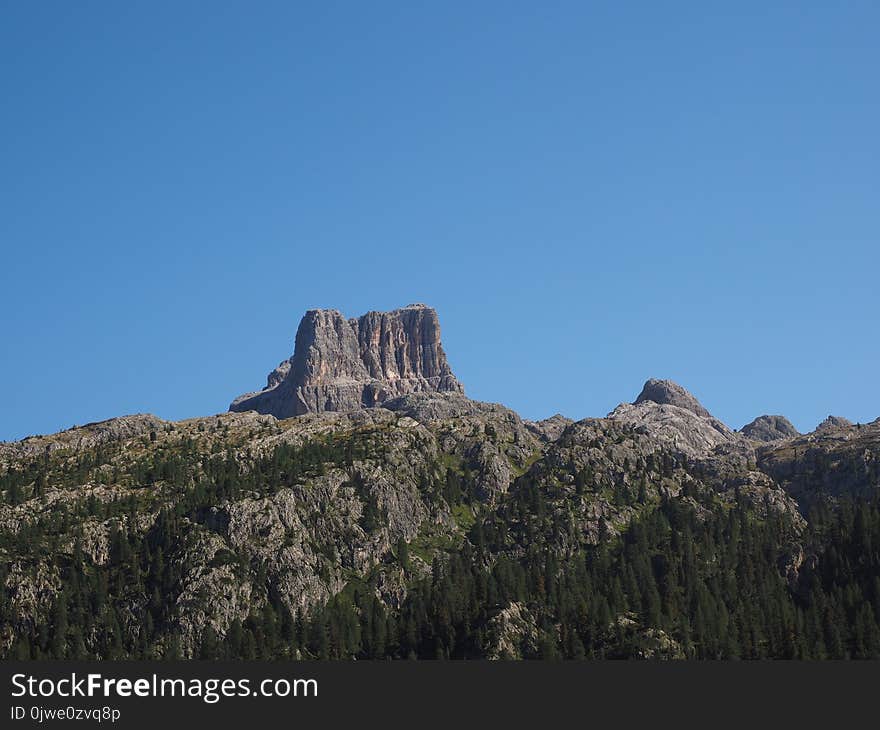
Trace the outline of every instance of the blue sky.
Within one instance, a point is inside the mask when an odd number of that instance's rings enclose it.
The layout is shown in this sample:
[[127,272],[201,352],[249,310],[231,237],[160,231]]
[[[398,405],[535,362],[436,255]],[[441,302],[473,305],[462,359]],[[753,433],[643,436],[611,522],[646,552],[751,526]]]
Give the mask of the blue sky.
[[8,440],[136,411],[175,419],[224,411],[234,395],[263,386],[266,373],[290,353],[298,319],[308,307],[335,307],[350,315],[423,301],[439,309],[448,358],[472,397],[506,403],[527,417],[600,415],[636,396],[647,377],[671,377],[690,389],[718,416],[737,428],[761,413],[785,413],[804,431],[832,412],[864,423],[879,416],[880,310],[880,134],[878,2],[374,3],[5,2],[0,7],[0,307],[2,326],[0,438]]

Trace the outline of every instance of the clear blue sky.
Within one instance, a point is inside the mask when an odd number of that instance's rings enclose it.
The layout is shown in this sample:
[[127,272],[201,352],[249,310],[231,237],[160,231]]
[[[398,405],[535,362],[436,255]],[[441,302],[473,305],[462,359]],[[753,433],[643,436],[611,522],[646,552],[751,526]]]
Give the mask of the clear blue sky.
[[506,403],[527,417],[600,415],[637,395],[646,377],[670,377],[692,390],[713,412],[736,428],[763,412],[786,414],[804,431],[832,412],[865,422],[879,417],[880,194],[880,3],[760,2],[383,3],[3,2],[0,6],[0,301],[2,324],[0,439],[7,440],[137,411],[175,419],[224,411],[234,396],[263,386],[267,372],[291,352],[296,323],[306,308],[335,307],[350,315],[423,301],[439,309],[449,361],[473,398]]

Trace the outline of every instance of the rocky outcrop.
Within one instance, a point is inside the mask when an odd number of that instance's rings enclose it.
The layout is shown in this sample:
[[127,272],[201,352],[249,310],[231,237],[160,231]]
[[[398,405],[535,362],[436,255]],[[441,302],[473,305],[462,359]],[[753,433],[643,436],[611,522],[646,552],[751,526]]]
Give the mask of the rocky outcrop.
[[667,380],[649,379],[645,384],[640,394],[633,404],[637,405],[647,402],[651,402],[663,405],[672,405],[692,412],[699,416],[709,417],[710,413],[701,405],[697,399],[684,388],[673,381]]
[[63,450],[77,451],[122,441],[138,436],[153,436],[174,426],[151,414],[134,414],[72,427],[56,434],[41,436],[31,436],[17,442],[0,444],[0,465],[8,458],[14,458],[26,455],[41,455]]
[[459,460],[473,465],[477,474],[476,481],[481,496],[490,502],[506,491],[522,465],[533,461],[540,452],[540,442],[515,412],[501,405],[470,400],[458,393],[415,393],[387,401],[383,406],[416,422],[439,428],[439,443],[443,451]]
[[819,424],[815,430],[816,433],[832,431],[843,428],[851,428],[854,424],[846,418],[830,415]]
[[788,419],[780,415],[762,415],[743,427],[740,432],[748,438],[754,441],[769,442],[800,436],[801,434]]
[[647,380],[641,393],[633,404],[625,403],[618,406],[608,417],[650,435],[674,450],[689,457],[699,457],[706,456],[719,446],[736,442],[742,439],[722,422],[711,415],[694,396],[681,386],[668,380]]
[[517,602],[513,602],[498,612],[489,622],[488,630],[486,658],[492,660],[500,660],[521,659],[537,655],[540,638],[540,633],[535,618],[524,604]]
[[816,432],[793,439],[769,444],[758,450],[758,466],[799,503],[803,512],[807,512],[810,506],[818,501],[843,497],[867,497],[876,492],[880,483],[880,419],[861,426],[819,428]]
[[571,419],[557,413],[551,417],[534,422],[528,420],[526,423],[527,428],[540,439],[547,442],[552,442],[557,441],[567,427],[575,422]]
[[337,310],[310,310],[303,318],[297,331],[293,356],[270,373],[266,386],[262,391],[241,396],[230,405],[231,412],[253,410],[281,418],[326,411],[346,411],[377,406],[398,396],[421,392],[463,392],[448,363],[440,341],[439,321],[435,310],[422,304],[415,304],[390,312],[370,312],[357,319],[347,319]]

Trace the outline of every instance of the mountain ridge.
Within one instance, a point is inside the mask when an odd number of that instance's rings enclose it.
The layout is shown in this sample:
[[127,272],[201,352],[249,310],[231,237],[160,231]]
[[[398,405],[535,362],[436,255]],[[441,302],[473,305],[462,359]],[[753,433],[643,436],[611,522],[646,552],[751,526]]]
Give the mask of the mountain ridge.
[[862,426],[831,417],[809,434],[790,433],[781,417],[760,417],[740,433],[729,428],[678,383],[650,378],[635,399],[598,418],[525,420],[507,406],[469,399],[456,379],[438,387],[452,373],[441,347],[436,313],[422,305],[348,320],[335,310],[313,310],[304,318],[294,355],[272,373],[253,403],[305,411],[282,418],[250,408],[174,422],[138,413],[0,445],[0,658],[395,658],[880,658],[880,628],[873,604],[880,606],[880,553],[864,546],[880,545],[880,420]]

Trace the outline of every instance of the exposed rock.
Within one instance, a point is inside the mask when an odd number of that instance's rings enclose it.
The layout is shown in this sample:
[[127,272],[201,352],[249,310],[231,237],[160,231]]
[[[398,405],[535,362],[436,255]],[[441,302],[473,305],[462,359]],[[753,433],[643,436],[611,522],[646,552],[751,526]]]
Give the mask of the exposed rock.
[[118,441],[123,441],[137,436],[164,431],[172,425],[151,414],[134,414],[74,427],[58,433],[46,436],[32,436],[13,443],[0,445],[0,456],[7,454],[29,454],[34,455],[48,453],[64,449],[80,450]]
[[637,619],[636,615],[630,612],[617,617],[609,631],[609,635],[624,635],[629,642],[638,647],[636,654],[639,659],[660,660],[684,660],[686,656],[680,643],[662,629],[652,627],[644,628]]
[[[402,396],[384,401],[382,407],[408,416],[420,422],[436,421],[467,416],[476,416],[486,407],[491,409],[493,405],[471,400],[458,393],[416,393]],[[493,406],[500,410],[509,410],[499,406]]]
[[273,388],[281,383],[287,376],[291,368],[291,362],[289,359],[281,362],[269,375],[267,379],[267,389]]
[[517,602],[513,602],[498,612],[489,622],[487,639],[488,643],[486,658],[491,660],[508,659],[520,659],[533,656],[538,652],[539,631],[535,618],[524,604]]
[[498,417],[514,421],[525,429],[525,424],[516,412],[500,404],[472,400],[459,393],[445,392],[427,393],[413,393],[386,401],[382,405],[383,409],[390,410],[400,415],[405,415],[421,422],[447,421],[451,419],[483,417],[481,418]]
[[646,402],[652,402],[663,405],[671,405],[688,410],[700,416],[709,417],[710,413],[704,408],[694,396],[681,386],[670,380],[649,379],[645,384],[640,394],[635,401],[636,405]]
[[758,467],[773,479],[800,504],[802,512],[806,513],[812,504],[821,499],[835,499],[842,496],[857,497],[868,497],[880,488],[880,419],[872,423],[860,426],[839,427],[829,426],[797,438],[768,444],[758,450]]
[[[657,434],[664,432],[612,418],[585,419],[568,427],[560,438],[549,446],[527,474],[529,483],[556,484],[560,512],[566,515],[567,530],[557,527],[545,537],[565,555],[576,543],[596,544],[623,531],[644,504],[652,504],[662,498],[680,498],[683,486],[709,490],[726,503],[745,498],[762,517],[772,513],[782,517],[798,531],[804,527],[796,503],[765,474],[757,470],[753,450],[743,438],[722,443],[709,453],[705,450],[700,453],[675,445],[675,439]],[[677,411],[678,423],[688,423],[683,415],[699,423],[711,422],[682,409],[650,403],[627,408],[651,412],[660,409]]]
[[800,434],[790,421],[781,415],[762,415],[743,427],[740,432],[748,438],[755,441],[770,442],[799,436]]
[[788,552],[780,556],[779,564],[782,572],[790,589],[804,597],[808,596],[810,580],[818,566],[819,558],[814,551],[806,552],[801,544],[792,544]]
[[241,571],[224,540],[209,531],[196,529],[191,533],[193,543],[184,560],[187,570],[181,582],[180,591],[175,603],[176,624],[184,657],[191,657],[195,654],[209,626],[218,637],[225,635],[234,619],[245,620],[256,602],[252,594],[251,582],[241,580]]
[[673,405],[661,404],[650,401],[644,401],[638,404],[621,404],[610,414],[609,418],[628,424],[649,434],[681,453],[693,457],[709,455],[717,446],[738,440],[738,436],[716,418],[699,416],[694,411]]
[[819,424],[815,430],[815,433],[826,432],[844,428],[851,428],[854,424],[846,418],[830,415]]
[[415,421],[437,428],[441,450],[476,466],[481,495],[490,501],[506,491],[516,472],[535,459],[540,452],[540,444],[531,431],[515,412],[501,405],[470,400],[458,393],[415,393],[388,401],[382,406]]
[[799,532],[807,526],[798,509],[798,503],[779,486],[767,474],[757,470],[751,470],[737,475],[728,475],[727,480],[721,485],[714,485],[719,492],[734,500],[738,494],[739,499],[749,503],[755,514],[764,520],[772,515],[783,516]]
[[742,439],[722,422],[714,417],[683,387],[671,381],[651,379],[647,381],[636,401],[619,405],[608,417],[652,436],[674,450],[689,457],[705,457],[719,446],[736,442]]
[[558,413],[550,417],[536,422],[530,421],[525,421],[527,428],[540,439],[547,442],[554,442],[560,437],[566,428],[575,422],[571,419],[563,416]]
[[390,312],[370,312],[357,319],[348,320],[337,310],[310,310],[303,318],[297,330],[294,355],[270,373],[266,388],[259,392],[242,395],[229,406],[232,411],[256,411],[286,418],[311,412],[344,411],[377,406],[395,397],[414,392],[463,391],[448,363],[440,341],[439,321],[435,310],[422,304],[415,304]]

